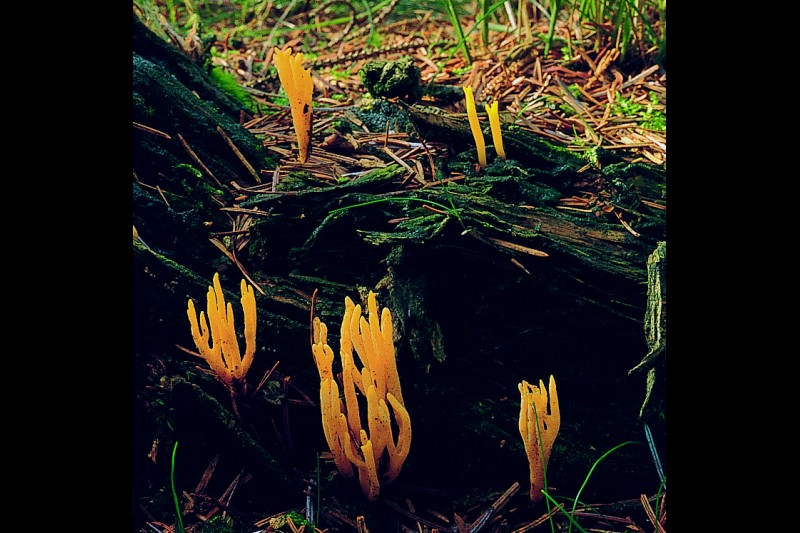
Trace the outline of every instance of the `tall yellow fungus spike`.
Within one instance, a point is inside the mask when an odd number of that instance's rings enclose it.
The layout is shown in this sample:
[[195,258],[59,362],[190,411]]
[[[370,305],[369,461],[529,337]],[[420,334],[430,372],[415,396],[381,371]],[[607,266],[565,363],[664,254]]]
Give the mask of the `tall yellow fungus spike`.
[[468,117],[469,122],[476,146],[479,166],[482,168],[486,167],[487,163],[485,144],[483,133],[480,126],[477,114],[472,88],[464,85],[463,89],[465,94],[465,98]]
[[298,158],[301,164],[307,163],[311,148],[313,84],[311,78],[310,69],[302,69],[304,54],[299,52],[292,56],[290,47],[283,51],[274,47],[275,64],[279,74],[279,78],[290,102],[292,118],[297,138],[299,153]]
[[187,312],[192,336],[201,357],[205,359],[216,376],[236,394],[246,393],[246,384],[245,377],[253,361],[256,345],[256,309],[253,288],[242,279],[240,286],[242,296],[241,303],[244,314],[244,336],[246,344],[244,358],[241,355],[235,327],[233,310],[231,304],[225,302],[219,279],[219,274],[215,273],[207,294],[207,312],[201,311],[198,319],[193,300],[189,299]]
[[[391,312],[385,307],[380,313],[374,293],[370,291],[367,304],[367,315],[363,317],[361,305],[355,305],[350,298],[345,298],[345,311],[341,327],[340,349],[344,403],[339,398],[338,387],[333,379],[328,355],[333,353],[327,342],[327,328],[318,318],[314,318],[312,351],[322,379],[320,390],[323,430],[338,469],[347,478],[353,477],[355,466],[363,493],[371,502],[379,498],[380,484],[392,482],[399,474],[410,449],[411,437],[411,425],[408,413],[403,403],[396,363],[392,334]],[[366,428],[362,426],[363,404],[366,404]],[[395,440],[391,418],[393,413],[398,433]],[[354,348],[361,367],[356,366]],[[334,394],[338,403],[332,399]]]
[[501,129],[499,117],[498,101],[496,100],[491,104],[487,104],[485,107],[490,123],[491,132],[496,153],[502,159],[506,160],[506,155],[504,149]]
[[548,392],[544,387],[544,383],[540,379],[538,387],[530,384],[524,380],[518,385],[521,396],[521,401],[519,423],[519,430],[523,440],[529,463],[530,475],[530,500],[533,504],[539,501],[544,497],[542,491],[545,487],[544,474],[551,454],[552,446],[560,427],[560,413],[555,380],[551,374],[549,381],[550,414],[547,413],[548,403]]

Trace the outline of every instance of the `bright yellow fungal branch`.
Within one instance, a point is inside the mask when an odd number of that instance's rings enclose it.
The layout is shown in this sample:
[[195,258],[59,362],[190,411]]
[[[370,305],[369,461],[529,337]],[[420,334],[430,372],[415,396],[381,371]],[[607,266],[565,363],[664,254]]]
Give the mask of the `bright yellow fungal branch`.
[[531,385],[524,380],[518,385],[521,395],[521,401],[519,423],[519,430],[523,440],[528,458],[530,471],[530,499],[534,504],[543,498],[542,491],[545,487],[544,480],[544,474],[552,450],[552,446],[560,427],[560,413],[555,380],[551,374],[549,381],[550,414],[547,413],[548,401],[548,391],[544,389],[544,384],[541,379],[538,387]]
[[498,156],[502,159],[506,160],[506,155],[504,150],[501,130],[499,117],[498,102],[496,99],[492,104],[487,104],[485,107],[487,114],[489,118],[494,147]]
[[290,102],[292,117],[298,143],[300,163],[306,163],[310,152],[310,147],[312,124],[312,106],[313,86],[309,69],[302,69],[302,62],[305,54],[299,52],[295,55],[291,56],[291,48],[287,48],[284,52],[274,47],[274,57],[280,80]]
[[244,335],[246,344],[244,358],[241,354],[235,328],[233,310],[231,304],[225,302],[219,279],[219,273],[214,273],[213,286],[209,286],[207,297],[207,319],[205,312],[201,311],[198,319],[193,300],[189,299],[187,312],[193,339],[201,357],[205,359],[217,377],[236,394],[242,394],[246,392],[245,376],[252,363],[256,347],[256,309],[253,288],[246,284],[245,280],[241,281],[241,303],[244,314]]
[[[388,307],[379,312],[375,294],[370,290],[367,306],[367,316],[362,316],[362,306],[354,304],[349,297],[345,298],[345,311],[341,327],[340,349],[344,403],[339,396],[339,388],[332,371],[333,352],[327,342],[327,327],[318,317],[314,317],[312,352],[321,378],[320,397],[324,434],[338,469],[346,478],[354,478],[356,470],[363,494],[371,501],[378,499],[381,483],[389,483],[397,477],[410,450],[411,434],[410,418],[404,404],[396,364],[391,313]],[[366,404],[366,428],[362,427],[362,404]],[[393,414],[397,428],[397,437],[395,441],[391,420]],[[355,365],[356,355],[361,367]]]
[[468,86],[464,86],[465,99],[470,127],[475,141],[478,157],[478,161],[480,168],[486,167],[487,163],[484,137],[478,119],[472,88]]

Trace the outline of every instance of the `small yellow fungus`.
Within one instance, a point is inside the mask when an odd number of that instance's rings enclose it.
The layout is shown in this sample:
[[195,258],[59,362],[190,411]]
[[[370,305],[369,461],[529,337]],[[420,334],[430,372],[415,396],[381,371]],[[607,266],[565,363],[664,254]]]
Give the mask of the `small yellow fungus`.
[[504,150],[501,130],[499,117],[498,102],[496,99],[492,104],[487,104],[485,107],[487,114],[489,118],[494,147],[498,156],[502,159],[506,160],[506,155]]
[[530,384],[524,380],[518,385],[521,396],[519,423],[519,430],[523,440],[529,463],[530,477],[530,501],[534,503],[540,501],[543,497],[542,491],[545,487],[544,482],[544,474],[552,450],[552,446],[560,427],[560,411],[554,377],[551,375],[549,381],[550,414],[547,413],[548,401],[548,393],[541,379],[538,387]]
[[248,285],[245,280],[241,280],[241,303],[244,314],[244,336],[246,345],[244,358],[241,354],[235,328],[233,311],[230,303],[226,304],[219,280],[219,273],[214,273],[213,286],[209,286],[207,297],[207,313],[200,310],[199,323],[193,300],[189,299],[187,312],[192,336],[199,351],[199,356],[206,360],[216,376],[235,394],[242,394],[246,392],[245,376],[252,363],[256,347],[256,308],[253,287]]
[[298,158],[301,163],[307,163],[311,148],[310,146],[312,126],[312,108],[313,86],[309,69],[302,69],[304,54],[299,52],[292,56],[290,47],[283,51],[274,47],[275,65],[278,71],[280,80],[290,102],[292,118],[297,138],[299,153]]
[[478,161],[480,168],[486,167],[487,163],[484,137],[478,119],[472,88],[464,85],[463,89],[465,94],[466,105],[470,127],[475,141],[478,157]]

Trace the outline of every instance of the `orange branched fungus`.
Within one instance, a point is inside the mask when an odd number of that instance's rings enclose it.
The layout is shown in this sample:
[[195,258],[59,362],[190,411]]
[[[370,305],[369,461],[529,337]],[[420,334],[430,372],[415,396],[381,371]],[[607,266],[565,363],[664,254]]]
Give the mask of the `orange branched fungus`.
[[504,150],[501,129],[499,117],[498,102],[496,99],[492,104],[487,104],[485,107],[490,123],[493,142],[497,155],[502,159],[506,160],[506,155]]
[[[379,315],[375,294],[370,290],[367,306],[367,316],[362,316],[362,306],[354,304],[349,297],[345,297],[345,311],[341,327],[340,348],[342,371],[341,379],[344,401],[340,398],[339,386],[332,372],[333,352],[327,342],[327,326],[316,317],[313,321],[313,335],[312,352],[321,378],[320,397],[323,431],[338,470],[347,478],[354,478],[356,470],[363,494],[372,502],[379,497],[381,483],[389,483],[396,479],[410,450],[411,434],[410,418],[404,404],[396,365],[391,312],[385,307]],[[366,404],[367,428],[362,427],[362,411],[359,402]],[[397,440],[393,435],[390,413],[390,406],[397,428]],[[354,348],[361,366],[355,365]]]
[[253,288],[246,284],[245,280],[241,280],[241,303],[244,314],[244,336],[246,345],[244,358],[241,354],[234,324],[234,316],[231,304],[225,302],[219,279],[219,274],[215,273],[212,286],[210,286],[207,295],[207,316],[202,310],[199,315],[199,323],[193,300],[189,299],[187,312],[192,336],[202,358],[204,358],[217,377],[235,394],[242,394],[246,392],[245,376],[252,363],[256,347],[256,308]]
[[299,163],[307,163],[310,149],[312,122],[312,106],[313,86],[309,69],[302,69],[302,62],[305,54],[299,52],[295,55],[291,56],[291,47],[283,51],[274,47],[274,57],[280,80],[290,102],[292,118],[296,134],[299,151]]
[[544,383],[540,379],[538,387],[530,384],[524,380],[518,385],[521,395],[521,401],[519,423],[519,430],[523,440],[529,463],[530,473],[530,501],[534,503],[540,501],[543,497],[542,491],[545,487],[545,471],[552,450],[552,446],[560,427],[560,413],[555,380],[551,374],[549,381],[550,414],[547,413],[548,401],[548,392],[544,387]]
[[477,114],[472,88],[464,85],[463,89],[465,94],[466,105],[470,127],[475,141],[478,157],[478,161],[480,168],[484,168],[487,164],[485,144],[483,133],[480,126]]

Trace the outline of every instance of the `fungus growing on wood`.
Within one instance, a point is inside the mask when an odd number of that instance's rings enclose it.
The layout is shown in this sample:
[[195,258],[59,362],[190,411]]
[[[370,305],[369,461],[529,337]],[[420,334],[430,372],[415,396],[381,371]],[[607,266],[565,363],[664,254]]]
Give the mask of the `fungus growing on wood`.
[[299,152],[298,158],[301,163],[306,163],[310,152],[310,147],[312,123],[312,106],[313,86],[309,69],[302,69],[302,62],[305,54],[299,52],[292,56],[290,47],[283,51],[274,47],[275,63],[281,83],[286,93],[290,103],[292,118],[296,134]]
[[[385,307],[379,315],[375,294],[370,290],[367,305],[367,316],[362,316],[362,307],[346,297],[340,340],[341,374],[344,402],[340,398],[338,385],[332,371],[333,351],[327,343],[327,326],[316,316],[313,321],[312,334],[312,351],[321,379],[320,391],[323,431],[338,470],[347,478],[354,478],[356,468],[362,491],[369,501],[375,501],[379,497],[381,483],[389,483],[396,479],[410,450],[411,434],[410,418],[404,405],[395,358],[391,312]],[[365,403],[367,427],[362,427],[362,407]],[[393,436],[392,414],[397,427],[397,439]],[[360,368],[355,364],[354,349],[360,363]]]
[[465,94],[466,105],[469,123],[477,149],[478,161],[480,168],[486,167],[487,163],[484,137],[478,119],[472,88],[465,85],[463,89]]
[[219,274],[215,273],[207,294],[207,312],[200,311],[199,323],[193,300],[189,298],[187,312],[190,324],[191,334],[199,352],[199,356],[206,360],[214,374],[235,394],[242,394],[246,392],[246,384],[245,377],[252,363],[256,347],[256,309],[253,288],[242,279],[240,286],[242,296],[241,303],[244,315],[244,336],[246,344],[244,358],[241,355],[235,327],[233,310],[230,303],[226,304],[219,280]]
[[498,102],[496,99],[492,104],[487,104],[485,107],[490,123],[493,142],[497,155],[502,159],[506,160],[506,155],[504,150],[501,130],[499,117]]
[[530,500],[533,504],[539,501],[544,497],[542,491],[545,487],[545,472],[551,452],[552,446],[560,427],[560,413],[555,380],[551,374],[549,381],[549,388],[550,411],[548,415],[548,392],[544,387],[544,383],[540,379],[538,387],[523,380],[518,386],[521,396],[519,424],[519,430],[523,440],[529,464],[530,474]]

